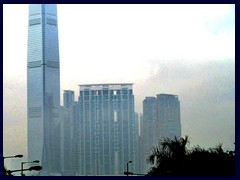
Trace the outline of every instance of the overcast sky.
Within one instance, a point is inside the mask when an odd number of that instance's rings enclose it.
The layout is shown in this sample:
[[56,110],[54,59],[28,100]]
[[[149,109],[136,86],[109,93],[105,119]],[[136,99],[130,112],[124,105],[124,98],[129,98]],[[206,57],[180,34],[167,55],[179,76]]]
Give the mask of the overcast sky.
[[[142,101],[147,96],[154,96],[161,93],[167,93],[179,95],[181,106],[182,135],[189,135],[191,144],[198,145],[208,148],[223,142],[223,146],[232,148],[235,141],[235,5],[229,5],[137,5],[65,5],[58,5],[58,17],[60,60],[61,88],[61,96],[64,89],[74,90],[77,98],[78,94],[78,85],[88,83],[134,83],[135,107],[136,112],[142,112]],[[27,155],[27,100],[26,96],[27,62],[28,5],[14,5],[3,5],[3,85],[4,155],[21,154]]]

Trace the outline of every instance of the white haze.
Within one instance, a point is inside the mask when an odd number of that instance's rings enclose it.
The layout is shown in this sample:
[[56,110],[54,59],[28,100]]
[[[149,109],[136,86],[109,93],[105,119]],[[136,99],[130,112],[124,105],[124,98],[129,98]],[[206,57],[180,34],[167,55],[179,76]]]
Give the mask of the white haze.
[[[78,85],[88,83],[134,83],[135,105],[136,112],[142,112],[142,101],[147,96],[154,96],[161,93],[170,93],[178,95],[181,103],[181,113],[182,135],[189,135],[192,146],[198,144],[204,147],[212,147],[222,142],[225,148],[234,148],[235,136],[235,5],[229,5],[66,5],[60,4],[58,8],[59,41],[60,51],[61,95],[65,89],[75,90],[77,100],[78,92]],[[4,155],[9,155],[22,153],[27,157],[27,147],[26,84],[28,5],[3,5],[3,126],[3,144]]]

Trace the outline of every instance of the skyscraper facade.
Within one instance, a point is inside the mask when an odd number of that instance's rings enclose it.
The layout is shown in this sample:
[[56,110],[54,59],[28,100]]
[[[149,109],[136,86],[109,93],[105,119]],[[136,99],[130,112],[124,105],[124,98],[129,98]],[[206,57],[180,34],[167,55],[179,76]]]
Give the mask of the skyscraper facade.
[[[126,164],[130,161],[135,161],[136,137],[135,119],[134,104],[134,98],[132,84],[90,84],[88,85],[80,85],[80,90],[78,102],[79,104],[79,126],[79,166],[80,168],[78,174],[81,175],[123,175],[124,171],[126,171]],[[134,171],[134,162],[129,165],[129,170]]]
[[70,90],[64,90],[63,99],[63,104],[65,108],[71,108],[74,104],[74,99],[75,95],[74,97],[74,91]]
[[76,110],[77,104],[78,103],[74,101],[74,91],[68,90],[64,90],[63,99],[63,103],[64,105],[65,106],[61,107],[60,117],[61,121],[61,172],[63,176],[72,176],[76,175],[76,171],[78,168],[78,163],[77,165],[78,160],[77,149],[77,135],[76,131],[78,131],[78,128],[76,127],[77,119],[76,115],[77,109]]
[[167,94],[158,94],[157,97],[146,97],[143,102],[143,114],[140,125],[141,125],[140,130],[141,128],[140,135],[140,146],[142,150],[142,155],[143,159],[142,166],[142,172],[147,173],[152,166],[146,163],[146,159],[151,152],[151,148],[158,146],[161,139],[166,138],[172,139],[176,137],[179,138],[181,137],[181,133],[180,110],[180,102],[177,95]]
[[28,119],[27,123],[28,129],[28,160],[31,161],[36,159],[40,160],[43,167],[42,174],[49,175],[59,174],[60,170],[60,128],[59,119],[60,97],[60,82],[59,59],[58,33],[57,10],[56,5],[50,4],[31,4],[29,7],[28,40],[27,76],[27,103]]
[[144,144],[143,139],[144,139],[143,128],[143,115],[141,112],[139,115],[139,123],[140,127],[139,125],[140,130],[139,143],[139,156],[140,170],[139,172],[143,174],[144,172],[145,174],[144,166],[145,168],[146,160],[144,158],[145,154],[144,156],[143,148]]
[[136,147],[135,150],[135,159],[133,163],[134,163],[135,169],[135,173],[139,173],[140,175],[141,171],[141,159],[142,159],[140,151],[141,151],[140,148],[140,127],[139,114],[135,112],[135,136],[136,134],[135,147]]
[[159,137],[160,139],[164,138],[168,138],[172,139],[176,136],[178,138],[182,137],[181,136],[181,131],[180,112],[180,102],[177,95],[167,94],[158,94],[157,97],[157,109],[159,129]]
[[144,166],[144,170],[145,174],[149,169],[150,167],[146,162],[147,157],[149,154],[150,150],[154,147],[158,145],[159,139],[159,128],[157,122],[157,98],[155,97],[146,97],[143,102],[143,124],[141,133],[143,136],[142,135],[143,141],[144,143],[142,144],[143,152],[143,157],[145,162]]

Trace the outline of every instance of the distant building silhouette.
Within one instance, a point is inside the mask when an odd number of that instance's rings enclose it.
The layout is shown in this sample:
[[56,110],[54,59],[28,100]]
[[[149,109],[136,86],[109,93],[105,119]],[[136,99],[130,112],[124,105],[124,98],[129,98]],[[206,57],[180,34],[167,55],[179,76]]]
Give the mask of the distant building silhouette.
[[65,90],[63,96],[63,102],[64,106],[61,109],[60,115],[61,119],[61,169],[62,175],[67,176],[75,176],[78,168],[78,160],[77,147],[78,133],[78,129],[76,126],[78,118],[77,111],[78,111],[78,107],[77,102],[74,101],[74,91],[69,90]]
[[178,138],[182,137],[181,136],[181,131],[180,112],[180,102],[177,95],[165,94],[158,94],[157,97],[157,113],[159,132],[159,137],[160,139],[164,138],[168,138],[172,139],[176,136]]
[[[144,160],[146,160],[147,157],[151,149],[158,144],[159,140],[159,130],[157,122],[157,98],[155,97],[146,97],[143,101],[143,118],[142,123],[143,125],[141,129],[142,129],[142,138],[143,142],[142,144],[143,156]],[[149,170],[150,166],[150,165],[146,163],[146,161],[144,161],[144,171],[145,173]]]
[[74,100],[75,96],[74,95],[74,91],[70,90],[64,90],[63,99],[63,103],[64,107],[69,109],[70,108],[74,105]]
[[150,152],[153,147],[158,146],[159,140],[163,138],[168,138],[173,139],[176,135],[177,139],[181,137],[181,133],[180,110],[180,103],[178,99],[178,96],[169,94],[158,94],[157,97],[146,97],[143,102],[143,115],[141,123],[140,143],[142,151],[142,155],[144,159],[143,164],[142,163],[144,173],[148,172],[150,165],[146,163],[146,159]]
[[[126,171],[126,163],[129,161],[135,161],[136,138],[135,125],[136,127],[134,107],[134,98],[132,84],[91,84],[87,85],[80,85],[80,94],[78,99],[79,107],[79,121],[77,127],[79,127],[79,159],[79,175],[123,175],[123,172]],[[129,166],[129,170],[133,171],[135,170],[134,163],[130,163]]]
[[28,36],[28,49],[27,72],[27,103],[28,119],[27,123],[28,131],[28,160],[33,160],[38,159],[43,167],[42,171],[39,172],[43,175],[60,175],[60,125],[59,119],[60,97],[60,82],[59,59],[58,33],[57,10],[56,5],[50,4],[30,4],[29,9]]
[[[80,85],[78,101],[75,101],[74,92],[70,90],[65,90],[63,96],[63,106],[60,106],[60,81],[59,58],[58,31],[57,6],[52,4],[31,4],[29,7],[28,40],[27,79],[27,104],[28,150],[28,161],[39,160],[40,164],[43,168],[40,172],[40,175],[72,175],[122,175],[126,170],[126,166],[127,162],[132,161],[129,165],[129,171],[135,173],[143,173],[148,171],[148,167],[145,160],[148,153],[151,148],[157,145],[160,138],[171,138],[181,136],[180,110],[180,103],[177,95],[163,94],[158,94],[157,97],[146,97],[143,102],[143,115],[138,116],[134,110],[134,102],[133,83],[97,84],[92,84]],[[141,130],[139,135],[139,127]]]

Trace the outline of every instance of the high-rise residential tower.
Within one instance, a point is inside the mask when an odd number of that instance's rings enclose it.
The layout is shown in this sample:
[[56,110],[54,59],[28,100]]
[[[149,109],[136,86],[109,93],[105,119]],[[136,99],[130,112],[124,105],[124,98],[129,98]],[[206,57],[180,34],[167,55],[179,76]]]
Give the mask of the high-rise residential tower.
[[150,167],[151,166],[146,163],[147,156],[149,155],[150,150],[154,147],[158,145],[159,139],[159,128],[157,122],[157,98],[155,97],[145,97],[144,101],[143,102],[143,116],[142,123],[143,125],[141,129],[142,138],[143,142],[142,146],[144,162],[144,170],[145,174],[149,169]]
[[29,7],[28,40],[28,49],[27,72],[27,101],[28,119],[27,123],[28,129],[28,161],[39,159],[43,168],[41,172],[44,175],[56,175],[60,173],[60,130],[59,119],[60,97],[60,82],[59,59],[58,33],[57,10],[56,5],[50,4],[31,4]]
[[157,107],[159,130],[159,138],[168,138],[172,139],[176,136],[178,138],[182,137],[181,136],[181,131],[180,112],[180,102],[177,95],[165,94],[158,94],[157,97]]
[[77,134],[78,128],[76,127],[77,119],[76,115],[78,110],[77,107],[77,102],[74,101],[74,91],[68,90],[64,90],[63,98],[63,102],[64,106],[62,107],[61,108],[60,116],[61,122],[61,171],[63,176],[72,176],[76,175],[76,171],[78,167],[77,163],[78,163],[77,146]]
[[79,123],[78,127],[80,128],[79,133],[79,153],[80,157],[79,164],[80,168],[78,174],[83,175],[123,175],[124,171],[126,171],[126,166],[127,162],[132,161],[129,165],[129,171],[134,172],[136,141],[135,125],[134,98],[132,84],[91,84],[87,85],[80,85],[80,93],[78,102],[79,104]]
[[181,133],[180,110],[180,103],[177,95],[165,94],[158,94],[157,97],[146,97],[143,102],[143,115],[141,121],[140,142],[140,146],[142,150],[142,155],[143,159],[142,166],[143,167],[142,172],[147,173],[151,166],[146,163],[146,159],[151,151],[153,147],[158,146],[161,139],[166,138],[172,139],[176,137],[179,138],[181,137]]

